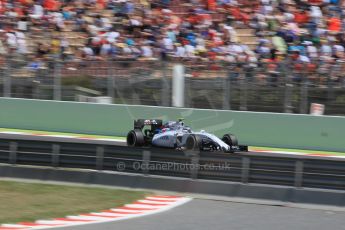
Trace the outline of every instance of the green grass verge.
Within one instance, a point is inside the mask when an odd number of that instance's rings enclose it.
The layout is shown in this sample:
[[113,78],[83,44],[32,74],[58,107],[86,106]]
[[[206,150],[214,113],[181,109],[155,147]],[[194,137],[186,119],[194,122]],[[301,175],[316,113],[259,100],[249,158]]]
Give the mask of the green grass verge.
[[269,147],[260,147],[250,146],[249,149],[251,151],[261,150],[272,151],[276,151],[293,152],[298,152],[302,153],[313,154],[328,155],[345,156],[345,153],[339,152],[322,151],[312,150],[308,150],[290,149],[275,148]]
[[131,203],[136,200],[144,198],[149,193],[138,191],[116,190],[115,189],[69,186],[33,183],[29,183],[6,181],[0,181],[0,223],[16,223],[24,221],[34,221],[38,219],[44,219],[64,217],[67,215],[72,215],[102,210],[116,207]]
[[125,138],[126,137],[110,136],[95,135],[87,134],[78,134],[74,133],[56,132],[43,131],[31,130],[14,129],[4,128],[0,128],[0,132],[1,131],[20,132],[37,134],[38,135],[65,135],[77,137],[96,138],[111,139],[120,140],[124,140]]

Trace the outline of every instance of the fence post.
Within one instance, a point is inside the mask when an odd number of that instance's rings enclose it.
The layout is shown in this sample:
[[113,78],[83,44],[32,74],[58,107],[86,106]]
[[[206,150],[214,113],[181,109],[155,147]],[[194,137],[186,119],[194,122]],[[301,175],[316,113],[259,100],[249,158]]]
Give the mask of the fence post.
[[149,173],[149,167],[151,155],[151,152],[146,150],[144,151],[143,152],[143,173],[144,175],[148,175]]
[[193,95],[191,91],[192,91],[192,78],[190,77],[185,77],[185,102],[184,100],[185,104],[185,108],[192,108],[193,106]]
[[108,65],[108,69],[107,86],[107,96],[112,98],[113,103],[114,101],[115,94],[114,96],[115,77],[113,74],[113,69],[111,64]]
[[62,68],[61,63],[60,61],[56,61],[55,66],[54,64],[54,69],[53,92],[53,99],[56,100],[61,100],[61,66]]
[[173,72],[172,91],[172,103],[174,107],[184,107],[185,105],[185,68],[183,65],[179,64],[178,64],[173,67]]
[[9,164],[11,164],[15,165],[17,161],[17,155],[18,143],[16,142],[12,142],[14,141],[10,142],[9,149],[10,150],[9,157]]
[[11,89],[12,85],[11,80],[11,58],[8,58],[8,59],[10,63],[7,62],[4,70],[3,81],[3,96],[6,97],[11,97]]
[[[134,76],[128,80],[129,84],[131,88],[130,90],[131,94],[130,103],[127,104],[141,105],[143,104],[140,95],[136,94],[138,87],[141,88],[138,85],[138,76]],[[125,93],[124,95],[126,95]]]
[[300,96],[301,100],[300,101],[300,112],[301,114],[305,114],[307,113],[308,101],[308,79],[306,79],[306,76],[302,75],[301,89]]
[[196,154],[192,156],[191,161],[192,168],[191,169],[191,179],[196,179],[198,178],[199,166],[199,159],[200,159],[198,154]]
[[34,80],[32,83],[33,89],[32,94],[32,98],[35,99],[40,99],[40,81],[38,80]]
[[104,153],[104,146],[97,146],[96,149],[96,168],[97,170],[101,170],[103,169]]
[[170,106],[170,102],[169,98],[170,94],[170,84],[169,79],[167,75],[167,66],[165,61],[162,61],[162,66],[161,64],[162,69],[162,73],[161,82],[162,85],[161,90],[161,106]]
[[291,76],[288,74],[287,73],[285,80],[285,87],[284,104],[284,113],[292,113],[291,96],[292,96],[293,84],[291,82]]
[[293,81],[293,74],[294,74],[291,68],[288,67],[292,65],[291,59],[290,61],[289,59],[284,61],[280,64],[281,70],[281,72],[283,72],[284,79],[283,80],[283,87],[285,88],[284,92],[283,111],[285,113],[293,113],[292,98],[293,84],[292,79]]
[[304,166],[303,161],[299,160],[298,159],[295,163],[295,171],[294,182],[294,186],[298,188],[302,187],[303,177],[303,170]]
[[239,71],[240,77],[239,75],[240,87],[240,110],[245,111],[247,110],[247,93],[248,95],[247,89],[248,91],[247,85],[246,78],[245,74],[241,71]]
[[248,183],[249,181],[249,174],[250,162],[250,158],[248,157],[243,157],[242,160],[242,167],[241,172],[242,170],[241,177],[241,182],[244,183]]
[[223,109],[226,110],[230,110],[231,106],[230,105],[230,77],[228,76],[227,75],[224,79],[223,96]]
[[327,103],[333,102],[332,101],[332,100],[334,97],[334,92],[333,75],[334,75],[333,71],[334,66],[332,66],[333,68],[331,68],[329,74],[327,74]]
[[59,165],[59,159],[60,149],[60,145],[58,144],[53,144],[52,147],[52,166],[54,167],[58,167]]

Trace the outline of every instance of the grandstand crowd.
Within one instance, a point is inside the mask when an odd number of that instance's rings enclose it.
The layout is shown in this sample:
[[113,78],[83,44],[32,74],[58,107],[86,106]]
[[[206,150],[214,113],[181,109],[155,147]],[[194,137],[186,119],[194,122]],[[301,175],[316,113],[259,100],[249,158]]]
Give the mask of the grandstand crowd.
[[[325,74],[333,67],[343,70],[345,39],[344,28],[345,24],[344,3],[340,0],[0,0],[0,52],[3,58],[12,56],[34,61],[33,66],[42,61],[60,59],[69,61],[84,60],[163,60],[193,62],[208,61],[221,61],[227,63],[244,63],[251,68],[255,68],[262,63],[266,63],[268,70],[274,72],[279,63],[289,60],[297,70],[305,69]],[[246,36],[255,38],[254,42],[246,42]],[[249,31],[244,36],[240,36],[239,31]]]

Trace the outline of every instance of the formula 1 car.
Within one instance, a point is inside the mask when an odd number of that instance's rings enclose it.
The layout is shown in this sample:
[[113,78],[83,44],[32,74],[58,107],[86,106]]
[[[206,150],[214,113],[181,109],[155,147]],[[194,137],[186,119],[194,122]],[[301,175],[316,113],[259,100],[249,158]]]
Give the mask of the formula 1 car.
[[193,132],[190,127],[184,125],[182,118],[177,121],[169,121],[163,124],[163,121],[158,119],[139,119],[134,121],[134,129],[130,131],[127,136],[127,145],[131,147],[150,146],[170,148],[174,148],[179,150],[210,151],[232,152],[239,151],[248,151],[248,146],[243,146],[239,145],[236,137],[232,134],[225,134],[221,139],[214,135],[201,130],[200,132]]

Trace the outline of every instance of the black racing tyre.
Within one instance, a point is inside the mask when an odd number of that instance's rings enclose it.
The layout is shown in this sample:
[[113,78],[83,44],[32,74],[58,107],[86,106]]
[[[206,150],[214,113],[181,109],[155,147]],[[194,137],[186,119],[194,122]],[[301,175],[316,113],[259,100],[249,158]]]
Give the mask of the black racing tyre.
[[146,143],[145,142],[144,136],[141,130],[135,129],[136,130],[131,130],[127,135],[127,145],[131,147],[133,147],[138,146],[136,147],[142,146]]
[[231,134],[225,134],[222,139],[227,145],[232,146],[238,146],[238,141],[235,135]]
[[187,150],[196,150],[194,151],[201,150],[199,149],[203,146],[201,146],[201,140],[199,136],[192,134],[188,136],[186,140],[185,146]]

